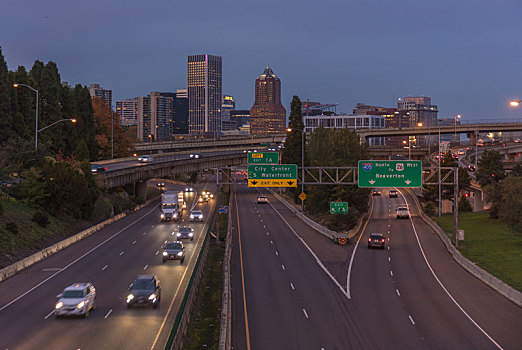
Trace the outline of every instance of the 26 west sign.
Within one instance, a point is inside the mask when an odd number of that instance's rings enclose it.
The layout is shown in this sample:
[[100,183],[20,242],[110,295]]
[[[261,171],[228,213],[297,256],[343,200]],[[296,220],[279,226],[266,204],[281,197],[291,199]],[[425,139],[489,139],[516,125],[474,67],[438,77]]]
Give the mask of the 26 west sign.
[[382,161],[374,160],[363,160],[358,162],[358,187],[422,187],[422,162],[420,161],[403,160],[397,161],[390,161],[386,160]]

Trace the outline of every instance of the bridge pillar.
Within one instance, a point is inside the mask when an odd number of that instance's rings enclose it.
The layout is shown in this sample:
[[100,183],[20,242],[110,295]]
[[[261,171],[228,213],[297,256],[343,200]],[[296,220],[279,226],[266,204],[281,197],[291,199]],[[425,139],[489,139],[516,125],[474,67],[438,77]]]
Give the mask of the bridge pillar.
[[[231,168],[227,168],[223,169],[223,171],[224,174],[221,176],[225,179],[227,179],[226,182],[231,181],[228,179],[231,179]],[[223,193],[229,193],[230,191],[230,184],[226,183],[220,186]]]
[[476,132],[474,131],[472,132],[468,132],[467,135],[469,139],[469,145],[475,145],[477,141],[477,139]]
[[470,193],[471,193],[470,204],[472,204],[473,212],[479,212],[484,211],[484,205],[482,197],[482,191],[475,190],[471,190]]
[[145,201],[147,198],[147,182],[145,181],[139,181],[135,183],[135,194],[137,198],[141,198]]

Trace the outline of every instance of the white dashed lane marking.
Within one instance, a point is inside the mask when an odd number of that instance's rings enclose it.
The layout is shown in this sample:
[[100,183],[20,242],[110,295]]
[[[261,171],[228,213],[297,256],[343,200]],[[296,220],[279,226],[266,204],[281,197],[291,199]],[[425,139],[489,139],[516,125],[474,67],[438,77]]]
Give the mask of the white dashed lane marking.
[[105,270],[108,266],[109,265],[105,265],[102,269],[103,270]]
[[108,313],[105,315],[104,319],[105,319],[112,313],[112,309],[110,309]]
[[120,252],[119,256],[121,256],[125,253],[124,252],[125,251]]
[[412,317],[409,315],[409,318],[412,324],[415,325],[415,323]]
[[285,266],[283,265],[282,264],[282,269],[285,270]]
[[144,270],[148,268],[149,265],[145,265]]
[[305,309],[303,307],[303,312],[306,318],[308,319],[309,318],[307,313]]
[[396,288],[396,292],[399,297],[400,295],[398,288],[397,290]]
[[290,283],[290,285],[293,291],[294,289],[295,291],[295,288],[293,284],[294,283]]
[[393,278],[393,273],[394,272],[390,271],[390,274]]
[[46,319],[49,317],[50,317],[53,313],[54,315],[54,311],[55,310],[51,311],[48,315],[43,318]]
[[133,241],[132,244],[134,245],[136,242],[137,241]]
[[275,253],[278,257],[279,255],[278,251],[277,250]]

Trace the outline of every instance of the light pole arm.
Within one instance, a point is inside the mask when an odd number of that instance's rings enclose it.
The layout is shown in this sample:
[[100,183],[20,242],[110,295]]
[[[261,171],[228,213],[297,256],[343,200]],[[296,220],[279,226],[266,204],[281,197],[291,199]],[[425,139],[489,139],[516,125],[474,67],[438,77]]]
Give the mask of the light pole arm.
[[45,127],[38,130],[36,131],[39,132],[40,132],[58,123],[65,121],[69,121],[76,122],[76,119],[63,119],[59,120]]
[[38,92],[38,90],[28,85],[20,83],[17,83],[13,84],[14,87],[23,86],[28,88],[35,92]]

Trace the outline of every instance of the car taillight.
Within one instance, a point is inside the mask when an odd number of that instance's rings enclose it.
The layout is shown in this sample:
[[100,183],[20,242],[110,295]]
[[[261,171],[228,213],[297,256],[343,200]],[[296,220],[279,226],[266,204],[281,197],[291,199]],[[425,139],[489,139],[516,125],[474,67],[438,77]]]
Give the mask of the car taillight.
[[383,239],[380,241],[384,243],[385,241],[385,239]]
[[370,242],[373,240],[370,238],[367,240]]

